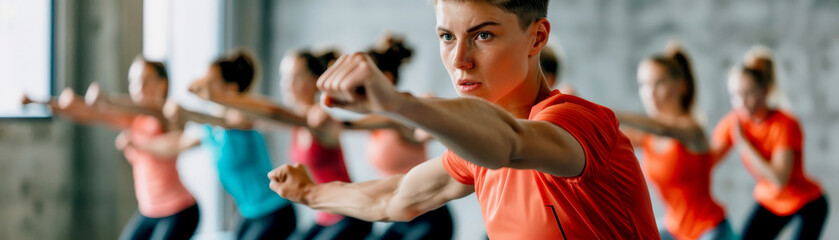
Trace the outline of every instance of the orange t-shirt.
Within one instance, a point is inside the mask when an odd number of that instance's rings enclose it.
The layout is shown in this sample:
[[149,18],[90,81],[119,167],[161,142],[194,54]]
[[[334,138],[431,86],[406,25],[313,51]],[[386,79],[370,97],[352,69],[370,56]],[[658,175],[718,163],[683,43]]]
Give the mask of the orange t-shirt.
[[644,135],[642,145],[644,160],[642,166],[647,177],[654,183],[667,207],[667,211],[664,222],[666,229],[678,239],[699,239],[703,233],[715,227],[725,219],[725,211],[713,198],[710,191],[711,173],[713,163],[710,153],[692,153],[677,140],[670,138],[662,138],[651,135]]
[[[125,157],[132,166],[135,190],[135,194],[137,198],[139,211],[144,216],[154,218],[166,217],[179,212],[195,204],[196,201],[180,180],[176,165],[176,157],[159,157],[151,153],[128,146],[124,150]],[[128,131],[131,142],[138,144],[142,144],[156,136],[163,134],[165,129],[158,119],[150,116],[137,116],[133,121]]]
[[443,156],[443,165],[450,175],[460,183],[473,185],[480,204],[488,235],[492,239],[659,239],[648,190],[645,181],[629,140],[618,129],[618,123],[612,111],[607,108],[576,97],[553,91],[549,98],[533,106],[528,119],[538,121],[548,121],[562,127],[579,141],[585,153],[585,167],[580,176],[572,177],[559,177],[533,170],[502,168],[494,170],[478,166],[459,157],[448,150]]
[[427,160],[426,155],[426,150],[424,145],[407,142],[403,139],[397,131],[390,129],[385,129],[381,130],[375,130],[371,131],[369,143],[367,146],[367,157],[371,164],[375,167],[385,176],[389,176],[397,174],[402,174],[406,173],[415,166]]
[[822,194],[819,185],[805,175],[803,168],[803,133],[796,119],[782,111],[773,110],[763,121],[757,122],[747,118],[740,118],[733,110],[723,118],[714,130],[713,138],[715,142],[730,146],[734,144],[731,132],[735,124],[739,123],[744,133],[744,139],[748,141],[766,161],[769,161],[774,150],[784,148],[791,149],[794,153],[794,157],[791,174],[787,184],[782,188],[759,176],[745,154],[741,154],[741,160],[744,165],[756,179],[757,183],[754,189],[754,197],[759,203],[773,213],[780,216],[787,216],[792,214],[808,203],[819,198]]

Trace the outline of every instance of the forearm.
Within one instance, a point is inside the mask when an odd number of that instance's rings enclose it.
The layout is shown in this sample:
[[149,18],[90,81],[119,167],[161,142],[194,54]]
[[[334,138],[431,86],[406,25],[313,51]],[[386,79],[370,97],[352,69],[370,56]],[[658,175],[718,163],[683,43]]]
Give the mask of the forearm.
[[277,105],[265,99],[258,98],[251,96],[240,96],[232,97],[216,96],[214,95],[211,99],[212,101],[224,106],[237,109],[244,112],[258,117],[280,122],[294,126],[306,126],[306,119],[303,117],[298,115],[283,107]]
[[750,164],[756,171],[760,177],[767,180],[776,185],[781,187],[785,186],[788,178],[788,176],[785,176],[782,170],[777,169],[773,168],[770,161],[765,158],[753,148],[750,144],[746,143],[742,143],[740,147],[741,151],[745,153]]
[[146,115],[155,117],[161,119],[166,119],[162,112],[162,109],[158,108],[157,109],[149,107],[139,105],[134,102],[127,96],[109,96],[103,98],[100,106],[100,111],[107,112],[119,112],[136,114],[141,115]]
[[663,126],[659,123],[652,119],[646,116],[638,114],[625,112],[615,112],[616,116],[618,120],[622,125],[636,129],[656,135],[667,135],[667,128]]
[[142,144],[130,143],[130,144],[138,149],[149,152],[155,155],[163,157],[175,157],[183,151],[190,148],[195,145],[187,143],[183,139],[183,131],[173,131],[156,137]]
[[389,209],[391,199],[393,198],[400,182],[404,175],[395,175],[388,178],[357,183],[333,182],[322,184],[312,186],[306,195],[303,204],[315,209],[356,218],[368,221],[407,221],[414,217],[417,213],[411,214],[408,209]]
[[468,98],[447,100],[441,99],[421,99],[410,96],[404,96],[408,99],[395,111],[390,114],[396,119],[410,126],[420,128],[428,132],[450,150],[459,156],[481,166],[493,169],[508,166],[515,150],[520,144],[517,133],[522,131],[522,127],[511,114],[483,100]]

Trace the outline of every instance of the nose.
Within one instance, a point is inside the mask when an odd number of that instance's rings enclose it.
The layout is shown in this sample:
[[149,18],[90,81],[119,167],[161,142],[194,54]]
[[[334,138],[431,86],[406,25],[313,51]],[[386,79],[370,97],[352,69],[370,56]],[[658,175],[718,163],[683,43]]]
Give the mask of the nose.
[[464,41],[460,41],[457,45],[454,51],[454,56],[452,60],[452,63],[454,67],[460,70],[467,70],[471,69],[475,67],[475,63],[470,55],[470,50],[468,44]]

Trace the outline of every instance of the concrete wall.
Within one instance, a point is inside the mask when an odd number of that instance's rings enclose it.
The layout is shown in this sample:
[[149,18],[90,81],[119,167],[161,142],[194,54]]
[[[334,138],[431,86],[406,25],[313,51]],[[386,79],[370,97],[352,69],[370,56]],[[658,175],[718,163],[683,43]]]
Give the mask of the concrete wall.
[[[0,196],[0,239],[114,239],[136,208],[130,170],[122,155],[113,148],[114,131],[75,126],[60,118],[37,120],[0,120]],[[141,49],[141,1],[127,1],[70,0],[56,2],[55,10],[56,38],[55,42],[56,92],[65,87],[72,87],[78,92],[83,92],[91,81],[100,82],[105,89],[125,91],[128,64]]]
[[[807,172],[820,181],[829,195],[839,195],[839,177],[834,173],[839,167],[834,160],[839,156],[839,140],[832,136],[839,134],[839,95],[830,93],[839,86],[839,30],[839,3],[831,1],[612,1],[554,0],[550,2],[549,19],[552,24],[551,42],[564,47],[566,66],[562,81],[573,83],[584,97],[615,109],[642,111],[635,78],[637,63],[644,57],[660,51],[671,38],[680,40],[692,56],[698,81],[698,104],[708,121],[709,130],[730,108],[724,82],[726,72],[752,44],[763,44],[775,50],[778,59],[781,87],[806,131],[805,158]],[[408,42],[417,50],[414,59],[403,68],[401,88],[417,93],[432,92],[439,96],[451,97],[455,95],[439,57],[433,8],[425,1],[397,1],[375,0],[341,1],[316,0],[303,2],[287,0],[275,3],[273,23],[274,48],[271,52],[274,66],[266,66],[274,95],[279,96],[276,65],[287,50],[300,47],[334,45],[347,52],[365,50],[383,30],[391,30],[405,34]],[[714,195],[725,205],[735,229],[739,232],[754,204],[751,192],[754,182],[732,153],[714,174]],[[362,133],[350,133],[344,135],[344,148],[354,180],[365,180],[376,176],[366,163],[363,154],[366,135]],[[468,197],[456,212],[459,239],[477,239],[482,231],[473,197]],[[829,219],[824,238],[830,239],[839,237],[839,223]],[[662,217],[662,204],[655,199],[656,216]],[[442,148],[437,144],[430,149],[430,156],[438,155]],[[280,135],[277,150],[283,149],[285,136]],[[285,158],[283,151],[277,151],[276,157]],[[831,201],[834,207],[839,203],[834,196]],[[831,210],[831,217],[839,212]]]

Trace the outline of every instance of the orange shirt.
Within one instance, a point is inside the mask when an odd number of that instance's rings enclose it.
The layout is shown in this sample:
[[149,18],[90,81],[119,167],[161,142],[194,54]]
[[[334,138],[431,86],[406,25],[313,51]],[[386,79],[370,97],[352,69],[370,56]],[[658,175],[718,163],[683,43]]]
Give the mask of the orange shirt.
[[558,177],[537,171],[506,168],[491,170],[467,161],[448,151],[443,156],[443,165],[452,177],[461,183],[474,185],[476,194],[481,207],[488,235],[492,239],[660,239],[654,218],[647,187],[629,140],[618,129],[618,123],[612,111],[606,108],[576,97],[553,91],[550,97],[532,107],[529,120],[548,121],[565,129],[579,141],[585,153],[585,167],[580,176],[572,177]]
[[754,189],[754,197],[760,204],[776,215],[783,216],[791,215],[808,203],[819,198],[822,194],[820,187],[803,172],[803,133],[796,119],[782,111],[772,110],[764,120],[757,122],[750,119],[738,117],[736,113],[732,111],[721,120],[714,131],[713,136],[713,141],[730,146],[735,145],[731,133],[735,124],[739,123],[744,133],[744,140],[748,141],[766,161],[770,161],[773,150],[785,148],[794,151],[794,159],[788,183],[782,188],[761,177],[757,173],[745,154],[741,154],[741,161],[756,179],[757,183]]
[[713,163],[710,153],[693,153],[688,150],[677,140],[670,138],[662,138],[651,135],[645,135],[642,145],[644,160],[642,167],[649,180],[654,183],[667,207],[667,211],[664,222],[666,229],[678,239],[699,239],[703,233],[715,227],[725,219],[725,211],[713,198],[710,191],[711,173]]
[[[125,158],[132,166],[135,190],[139,211],[144,216],[154,218],[166,217],[179,212],[195,204],[196,201],[180,180],[176,165],[176,157],[169,158],[156,156],[151,153],[129,146],[124,149]],[[165,129],[158,119],[150,116],[137,116],[133,121],[128,131],[130,140],[135,144],[142,144],[156,136],[163,134]]]
[[375,130],[371,131],[369,143],[367,146],[367,157],[371,164],[379,170],[384,176],[388,176],[407,173],[413,167],[427,160],[425,148],[424,144],[416,144],[405,141],[396,130],[389,129]]

